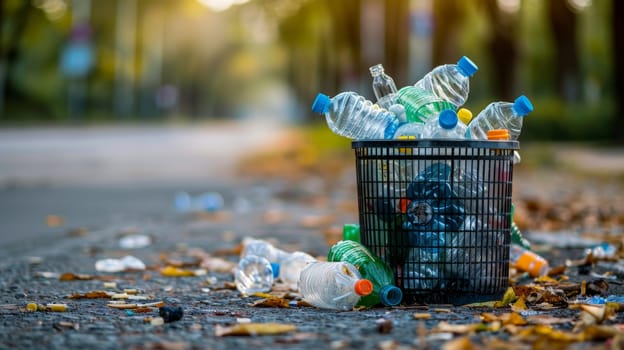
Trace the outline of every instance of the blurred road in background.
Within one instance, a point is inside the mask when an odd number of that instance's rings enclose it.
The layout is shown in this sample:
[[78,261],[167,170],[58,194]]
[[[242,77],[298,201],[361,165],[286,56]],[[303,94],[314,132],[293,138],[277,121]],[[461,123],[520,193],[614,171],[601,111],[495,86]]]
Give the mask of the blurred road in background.
[[[46,239],[53,240],[59,232],[78,227],[94,228],[113,225],[128,225],[137,220],[141,221],[171,212],[174,195],[178,190],[196,193],[204,191],[221,191],[230,185],[240,159],[251,151],[256,151],[273,143],[284,131],[272,123],[252,121],[214,123],[189,126],[143,126],[76,128],[60,128],[6,129],[0,130],[0,247],[17,252],[45,244]],[[49,227],[46,223],[47,215],[58,215],[66,221],[60,227]]]

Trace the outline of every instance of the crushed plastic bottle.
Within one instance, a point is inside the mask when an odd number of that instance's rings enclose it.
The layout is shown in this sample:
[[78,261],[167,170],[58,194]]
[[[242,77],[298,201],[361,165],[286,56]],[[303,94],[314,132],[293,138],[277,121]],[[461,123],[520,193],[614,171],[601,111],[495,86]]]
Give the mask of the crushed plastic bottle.
[[466,126],[461,122],[459,120],[456,112],[452,110],[445,110],[439,113],[438,117],[428,120],[423,129],[423,138],[442,139],[465,139]]
[[394,275],[390,267],[382,260],[378,257],[372,254],[368,249],[358,242],[348,240],[344,240],[338,242],[330,248],[327,259],[330,261],[339,261],[351,263],[352,265],[356,266],[362,277],[369,280],[373,285],[373,292],[366,296],[361,297],[356,305],[371,307],[380,303],[386,306],[393,306],[397,305],[401,302],[403,295],[401,290],[394,285]]
[[289,254],[280,261],[280,270],[279,277],[291,290],[296,290],[298,282],[300,278],[301,271],[310,263],[317,261],[314,257],[304,252],[296,251]]
[[288,256],[288,253],[274,246],[269,242],[264,240],[251,238],[243,240],[243,248],[240,257],[243,258],[247,256],[253,255],[265,258],[272,263],[279,263]]
[[270,263],[266,258],[253,255],[249,255],[240,259],[240,260],[235,270],[235,284],[238,291],[245,295],[250,295],[255,293],[271,291],[274,280],[279,273],[279,265]]
[[594,258],[603,259],[615,258],[617,253],[617,249],[614,245],[604,242],[600,244],[591,248],[585,249],[585,255],[591,254]]
[[120,259],[111,259],[113,258],[99,260],[95,263],[95,267],[97,271],[110,273],[119,272],[127,270],[145,270],[146,266],[141,260],[133,256],[128,255]]
[[456,64],[441,65],[436,67],[413,85],[431,92],[440,98],[453,104],[456,109],[465,103],[469,94],[469,79],[478,69],[477,65],[467,57],[463,55]]
[[317,113],[325,115],[328,126],[335,133],[353,139],[391,139],[394,135],[400,123],[399,119],[394,114],[383,109],[376,109],[371,102],[354,92],[343,92],[332,98],[320,93],[317,96],[312,106],[312,110]]
[[384,68],[382,64],[377,64],[369,68],[371,74],[373,78],[372,87],[377,100],[378,105],[383,108],[389,110],[392,105],[396,104],[397,94],[397,89],[394,80],[390,76],[385,73]]
[[436,117],[442,110],[453,110],[456,108],[451,103],[436,96],[432,93],[426,90],[412,86],[408,86],[401,88],[398,92],[398,97],[397,101],[404,106],[406,113],[406,118],[409,123],[425,123],[430,119]]
[[535,253],[515,244],[510,244],[510,262],[519,270],[528,272],[530,276],[535,277],[546,275],[550,268],[547,260]]
[[533,111],[533,106],[530,101],[526,96],[522,95],[512,103],[506,102],[495,102],[491,103],[473,119],[468,126],[465,138],[477,140],[487,140],[487,134],[488,130],[497,129],[507,129],[510,136],[510,140],[517,140],[521,132],[524,117]]
[[354,307],[362,296],[369,295],[373,290],[373,285],[369,280],[363,279],[359,272],[352,264],[344,262],[315,262],[308,265],[301,273],[299,284],[299,290],[304,300],[314,306],[327,309],[350,310]]

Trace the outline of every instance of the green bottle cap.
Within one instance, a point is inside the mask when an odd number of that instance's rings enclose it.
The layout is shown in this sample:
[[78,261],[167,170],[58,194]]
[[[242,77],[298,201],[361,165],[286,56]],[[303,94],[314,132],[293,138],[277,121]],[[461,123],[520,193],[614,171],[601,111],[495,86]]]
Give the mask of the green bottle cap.
[[360,228],[359,224],[344,224],[343,229],[343,240],[348,240],[353,241],[360,242]]

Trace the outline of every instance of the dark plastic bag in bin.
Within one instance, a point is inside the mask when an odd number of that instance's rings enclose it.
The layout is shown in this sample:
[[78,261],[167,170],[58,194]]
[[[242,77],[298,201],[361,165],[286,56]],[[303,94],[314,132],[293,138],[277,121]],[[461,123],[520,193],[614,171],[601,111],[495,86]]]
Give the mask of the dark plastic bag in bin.
[[513,151],[519,147],[517,142],[426,140],[410,141],[392,140],[374,140],[370,141],[354,141],[358,187],[358,200],[362,243],[391,266],[395,274],[396,285],[403,289],[405,302],[461,304],[501,298],[508,286],[508,271]]

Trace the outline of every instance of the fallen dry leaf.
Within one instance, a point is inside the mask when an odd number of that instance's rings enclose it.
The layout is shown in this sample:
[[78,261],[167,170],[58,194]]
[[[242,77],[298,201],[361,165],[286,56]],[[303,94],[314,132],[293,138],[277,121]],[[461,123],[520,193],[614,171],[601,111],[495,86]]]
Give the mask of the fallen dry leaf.
[[90,291],[92,292],[80,293],[76,293],[72,295],[66,297],[66,298],[71,299],[96,299],[100,298],[105,299],[110,299],[114,293],[110,292],[102,291]]
[[116,279],[116,277],[115,276],[105,275],[92,275],[84,274],[68,273],[64,273],[59,276],[59,280],[63,281],[67,281],[82,280],[80,281],[89,280],[94,280],[111,281]]
[[250,305],[253,307],[263,307],[272,308],[270,307],[279,308],[288,308],[290,307],[289,302],[288,300],[282,298],[274,297],[271,297],[259,300],[258,300]]
[[168,266],[166,267],[161,269],[160,271],[163,276],[170,277],[191,277],[198,276],[206,274],[206,270],[198,269],[200,270],[193,270],[183,269],[173,266]]
[[445,321],[440,321],[432,330],[432,332],[439,333],[445,333],[466,334],[475,332],[478,330],[483,329],[483,324],[479,323],[473,324],[451,324]]
[[64,219],[62,216],[56,215],[47,215],[46,219],[46,223],[48,227],[59,227],[64,225]]
[[447,342],[442,345],[442,349],[445,350],[470,350],[475,349],[477,348],[468,337],[461,337]]
[[165,253],[161,253],[160,256],[161,259],[166,265],[180,268],[189,267],[196,267],[200,265],[202,259],[194,258],[190,261],[186,261],[175,259],[170,259],[168,255]]
[[215,328],[215,335],[220,337],[223,336],[244,336],[267,335],[273,335],[289,333],[296,331],[296,326],[291,324],[269,323],[247,323],[245,324],[239,324],[229,327],[224,327],[217,324]]
[[412,316],[416,319],[421,319],[419,320],[427,319],[431,319],[432,315],[429,313],[416,313]]
[[511,307],[512,311],[519,312],[524,311],[522,310],[527,310],[527,307],[523,297],[519,297],[515,303],[511,305]]

